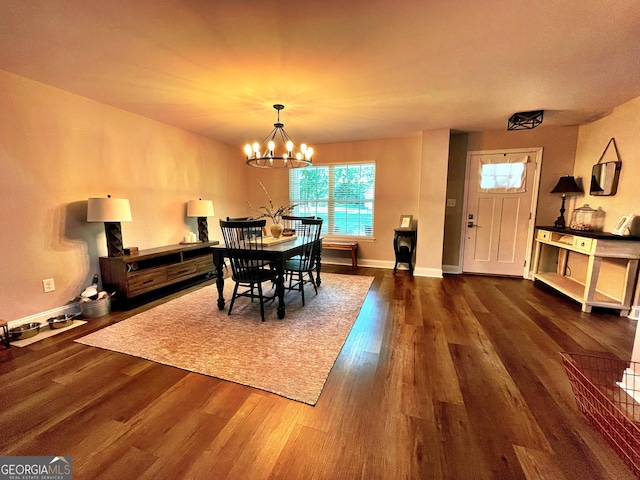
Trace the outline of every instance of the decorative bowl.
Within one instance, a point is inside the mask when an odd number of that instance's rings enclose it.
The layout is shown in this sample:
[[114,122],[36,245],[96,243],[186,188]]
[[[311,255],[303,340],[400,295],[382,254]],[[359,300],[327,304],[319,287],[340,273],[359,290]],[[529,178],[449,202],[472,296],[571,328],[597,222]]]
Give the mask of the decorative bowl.
[[31,322],[9,329],[11,340],[22,340],[30,338],[38,334],[41,326],[41,324],[36,322]]

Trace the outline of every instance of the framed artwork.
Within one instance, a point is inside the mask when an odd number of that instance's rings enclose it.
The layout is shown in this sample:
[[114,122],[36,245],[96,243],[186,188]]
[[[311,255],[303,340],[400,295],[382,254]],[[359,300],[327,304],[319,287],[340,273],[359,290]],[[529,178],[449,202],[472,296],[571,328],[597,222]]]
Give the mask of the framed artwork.
[[413,216],[411,215],[401,215],[399,229],[408,230],[412,229],[412,220]]

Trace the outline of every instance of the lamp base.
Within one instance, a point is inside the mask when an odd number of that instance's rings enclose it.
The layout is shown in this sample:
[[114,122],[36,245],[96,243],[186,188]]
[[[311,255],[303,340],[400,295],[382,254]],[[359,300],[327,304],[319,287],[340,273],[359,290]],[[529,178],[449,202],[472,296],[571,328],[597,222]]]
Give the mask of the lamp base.
[[207,217],[198,217],[197,221],[198,223],[199,240],[203,242],[207,242],[209,241],[208,236],[208,230]]
[[557,228],[566,228],[566,222],[564,217],[565,209],[565,204],[566,196],[564,193],[562,197],[562,202],[560,210],[560,215],[555,222],[554,225]]
[[566,222],[564,216],[559,216],[554,223],[554,227],[559,228],[566,228]]
[[122,236],[121,226],[120,222],[104,222],[107,243],[108,255],[110,257],[115,257],[124,256],[124,249],[123,245]]

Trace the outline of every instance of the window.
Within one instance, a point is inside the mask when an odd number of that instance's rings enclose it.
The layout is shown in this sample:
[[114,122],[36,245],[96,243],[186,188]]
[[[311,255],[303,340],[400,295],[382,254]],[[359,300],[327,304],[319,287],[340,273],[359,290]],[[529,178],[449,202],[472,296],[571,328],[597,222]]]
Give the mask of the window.
[[487,193],[520,193],[525,191],[526,177],[526,165],[528,161],[528,156],[509,158],[504,156],[482,158],[480,162],[480,180],[479,191]]
[[290,193],[289,197],[292,204],[298,204],[294,210],[294,215],[301,216],[316,216],[323,219],[323,233],[331,235],[348,236],[373,236],[373,230],[375,191],[375,163],[335,165],[301,168],[290,170],[289,186]]

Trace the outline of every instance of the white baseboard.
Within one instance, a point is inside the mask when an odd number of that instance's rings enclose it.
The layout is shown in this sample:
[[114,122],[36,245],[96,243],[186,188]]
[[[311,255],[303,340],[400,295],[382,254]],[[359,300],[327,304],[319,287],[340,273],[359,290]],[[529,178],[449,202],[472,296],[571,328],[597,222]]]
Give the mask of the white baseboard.
[[640,320],[640,306],[632,306],[632,307],[628,316],[628,318],[635,320]]
[[45,323],[50,318],[65,314],[76,314],[80,311],[76,303],[70,304],[43,312],[34,314],[20,319],[13,320],[8,322],[8,328],[10,329],[23,324],[32,322]]
[[[395,261],[373,261],[364,259],[362,260],[359,259],[358,264],[359,267],[364,267],[388,269],[394,269]],[[442,269],[419,267],[414,267],[414,275],[419,276],[439,278],[443,277]],[[338,259],[328,259],[322,258],[322,265],[332,265],[351,266],[351,261],[342,261]],[[397,270],[409,271],[407,263],[402,263],[397,266]]]

